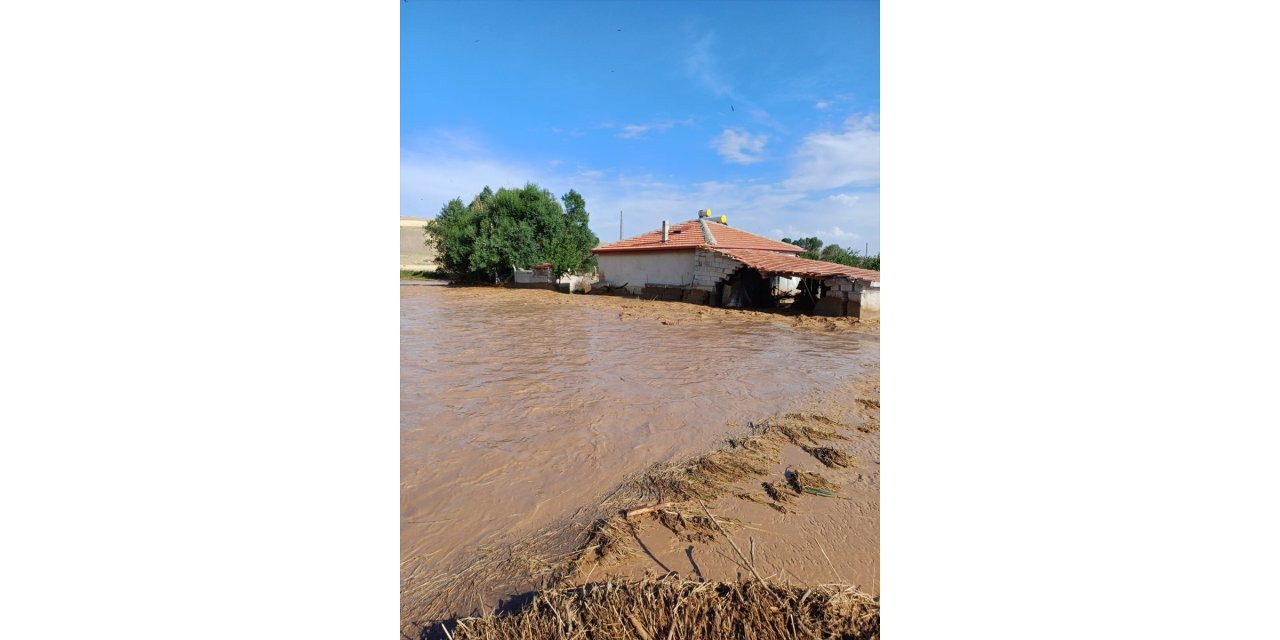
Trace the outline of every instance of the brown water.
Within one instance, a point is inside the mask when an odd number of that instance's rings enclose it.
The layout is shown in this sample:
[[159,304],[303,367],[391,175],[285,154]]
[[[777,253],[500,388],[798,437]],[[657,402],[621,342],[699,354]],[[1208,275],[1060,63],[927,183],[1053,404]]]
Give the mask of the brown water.
[[797,327],[787,319],[707,309],[688,304],[630,300],[599,296],[570,296],[547,291],[431,286],[401,286],[401,516],[402,578],[415,580],[458,567],[481,545],[510,540],[561,519],[615,487],[626,476],[658,463],[713,449],[725,432],[789,409],[800,396],[846,384],[879,359],[878,337]]

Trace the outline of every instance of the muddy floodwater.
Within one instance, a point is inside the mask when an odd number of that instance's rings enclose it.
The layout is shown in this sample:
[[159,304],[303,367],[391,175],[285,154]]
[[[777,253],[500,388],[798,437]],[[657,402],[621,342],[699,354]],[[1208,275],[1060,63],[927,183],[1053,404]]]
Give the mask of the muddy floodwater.
[[548,291],[447,287],[432,283],[401,287],[401,533],[402,579],[413,580],[456,569],[481,548],[517,538],[572,515],[577,508],[598,499],[631,473],[716,446],[724,434],[747,423],[787,410],[794,399],[847,383],[879,363],[878,336],[795,325],[787,319],[701,308],[687,304],[559,294]]

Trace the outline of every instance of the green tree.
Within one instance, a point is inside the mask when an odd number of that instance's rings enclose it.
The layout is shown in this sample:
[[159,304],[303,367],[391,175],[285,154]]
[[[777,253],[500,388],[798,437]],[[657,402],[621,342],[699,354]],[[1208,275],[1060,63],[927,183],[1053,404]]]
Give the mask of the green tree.
[[879,270],[880,266],[880,260],[879,253],[875,256],[861,256],[857,250],[845,248],[838,245],[828,245],[821,252],[818,259],[864,269]]
[[428,244],[435,249],[438,263],[443,271],[452,274],[464,274],[469,272],[470,255],[474,246],[477,233],[476,213],[473,208],[464,206],[460,198],[455,198],[444,205],[437,217],[427,222],[425,229]]
[[495,193],[488,186],[464,208],[460,199],[454,199],[443,207],[439,216],[427,225],[428,242],[435,247],[443,269],[457,279],[498,281],[513,268],[527,268],[542,262],[552,262],[554,277],[594,264],[590,250],[599,242],[588,226],[588,216],[584,199],[573,190],[565,195],[565,209],[549,191],[530,183],[519,189],[500,189]]
[[815,237],[806,237],[793,240],[789,238],[783,238],[782,242],[802,247],[806,250],[798,256],[802,258],[832,262],[860,268],[869,269],[878,271],[880,267],[880,256],[861,256],[857,250],[839,246],[834,244],[826,245],[819,239]]
[[823,242],[815,237],[807,237],[794,240],[787,238],[783,238],[782,242],[791,244],[802,247],[806,250],[799,255],[799,257],[809,259],[820,259],[819,251],[823,248]]
[[598,238],[589,228],[589,214],[586,210],[585,198],[572,189],[561,198],[564,204],[564,215],[563,228],[552,244],[548,253],[548,258],[552,265],[552,275],[555,280],[565,273],[593,269],[596,264],[596,257],[590,251],[599,244]]
[[838,263],[852,266],[853,256],[848,250],[838,245],[832,244],[823,248],[820,254],[820,259],[825,261]]

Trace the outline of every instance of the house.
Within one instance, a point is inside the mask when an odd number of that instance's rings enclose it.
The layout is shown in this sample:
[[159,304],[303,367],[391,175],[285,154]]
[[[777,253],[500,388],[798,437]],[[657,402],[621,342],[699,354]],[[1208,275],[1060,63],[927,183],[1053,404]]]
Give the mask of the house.
[[879,272],[797,257],[805,249],[730,227],[724,215],[714,218],[705,209],[697,219],[670,225],[665,221],[660,229],[595,248],[601,284],[610,289],[625,289],[628,293],[642,297],[736,307],[773,307],[784,304],[820,315],[867,317],[879,314]]

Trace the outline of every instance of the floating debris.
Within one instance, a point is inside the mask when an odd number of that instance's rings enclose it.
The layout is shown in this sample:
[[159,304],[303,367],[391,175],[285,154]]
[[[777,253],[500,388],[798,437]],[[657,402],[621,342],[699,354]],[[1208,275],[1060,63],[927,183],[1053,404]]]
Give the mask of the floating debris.
[[801,446],[803,450],[821,462],[826,466],[832,468],[837,467],[849,467],[853,460],[847,454],[840,450],[828,447],[809,447]]
[[791,496],[781,491],[773,484],[769,482],[763,482],[762,485],[767,495],[773,500],[778,503],[786,503],[791,500]]
[[839,486],[826,479],[826,478],[815,472],[805,472],[788,467],[785,472],[788,483],[792,490],[798,495],[805,493],[805,488],[808,487],[829,491],[839,490]]

